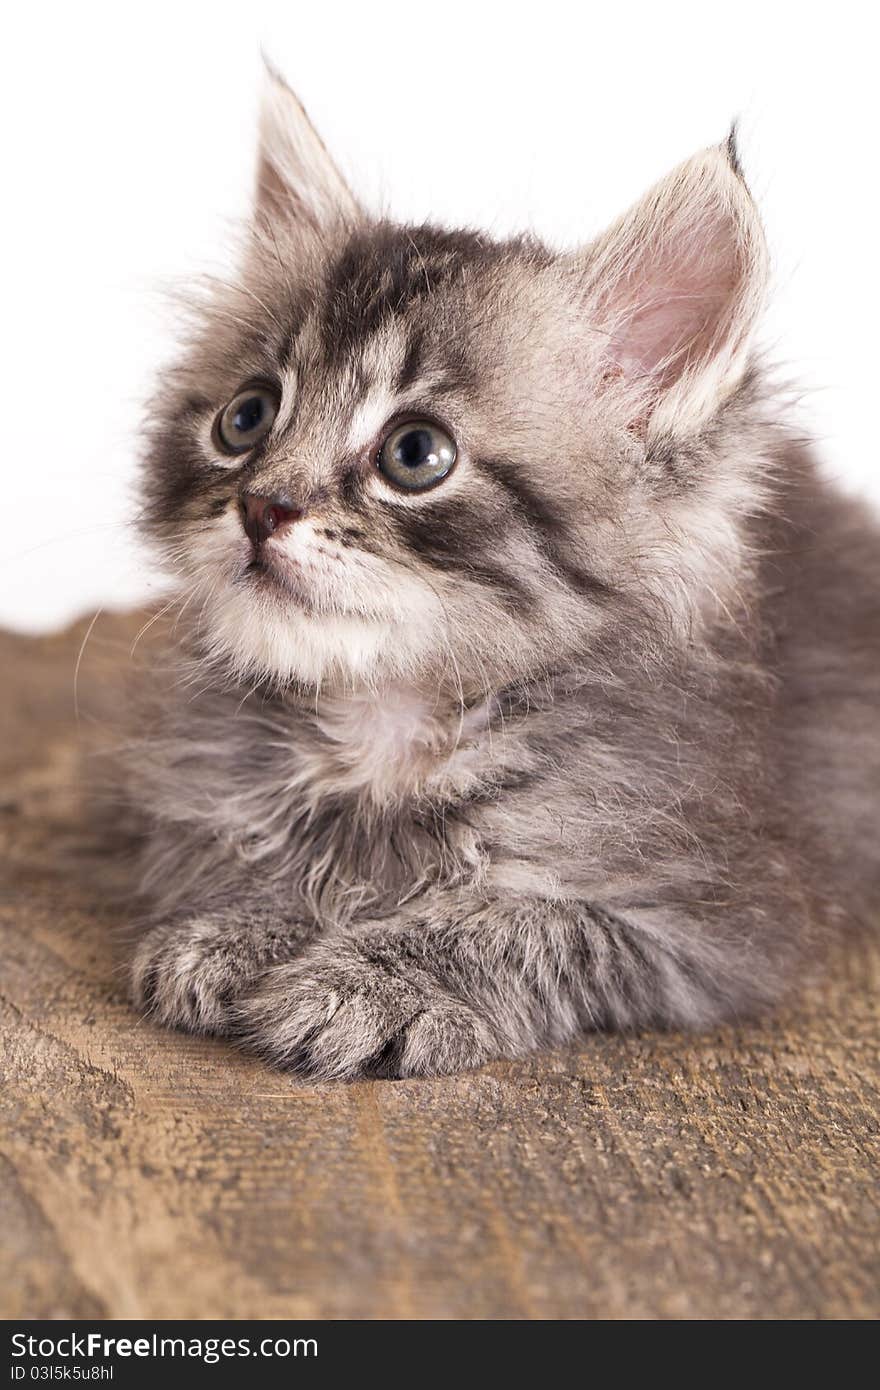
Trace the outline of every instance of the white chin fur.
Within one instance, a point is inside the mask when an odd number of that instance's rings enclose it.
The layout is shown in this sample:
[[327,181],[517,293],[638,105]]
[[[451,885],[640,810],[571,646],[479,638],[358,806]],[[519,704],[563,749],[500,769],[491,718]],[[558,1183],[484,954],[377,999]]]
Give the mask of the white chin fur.
[[351,615],[312,614],[291,604],[289,608],[256,594],[232,592],[210,600],[204,626],[216,655],[228,663],[239,677],[264,678],[279,684],[296,681],[319,686],[332,679],[359,684],[414,674],[431,648],[432,613],[397,622]]
[[[240,582],[250,549],[237,523],[229,514],[200,538],[192,556],[190,574],[204,605],[199,628],[216,658],[241,679],[267,680],[279,686],[293,681],[319,686],[329,681],[359,685],[411,675],[423,668],[430,654],[443,646],[443,617],[436,594],[417,579],[394,570],[373,556],[357,553],[343,557],[323,554],[311,523],[303,521],[286,543],[277,546],[277,559],[293,559],[313,590],[318,607],[312,612],[279,586],[276,592],[261,592],[257,586]],[[334,612],[327,600],[340,600],[344,611]]]

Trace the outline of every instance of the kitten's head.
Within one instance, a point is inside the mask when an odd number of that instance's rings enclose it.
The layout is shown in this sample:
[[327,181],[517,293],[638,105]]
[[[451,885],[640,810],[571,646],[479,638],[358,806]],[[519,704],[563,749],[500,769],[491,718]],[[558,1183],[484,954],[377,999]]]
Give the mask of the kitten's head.
[[638,609],[683,630],[736,579],[740,517],[756,503],[760,481],[742,445],[749,418],[745,376],[747,343],[766,277],[763,237],[731,147],[713,148],[683,165],[599,240],[577,254],[555,255],[530,239],[499,243],[479,234],[394,225],[368,217],[349,191],[291,92],[272,77],[264,111],[256,208],[239,282],[215,291],[185,353],[156,396],[146,483],[148,527],[182,577],[206,647],[238,676],[278,684],[378,684],[391,679],[432,679],[471,692],[584,660],[605,632]]

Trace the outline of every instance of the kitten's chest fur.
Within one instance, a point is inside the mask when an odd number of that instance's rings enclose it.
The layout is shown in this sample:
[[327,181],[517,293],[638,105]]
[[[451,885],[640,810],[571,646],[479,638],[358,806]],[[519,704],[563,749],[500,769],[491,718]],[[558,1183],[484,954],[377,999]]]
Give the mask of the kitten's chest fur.
[[478,880],[484,868],[484,850],[466,809],[496,792],[522,756],[511,739],[492,727],[490,707],[483,701],[465,709],[419,688],[400,685],[375,693],[329,696],[316,700],[241,701],[231,696],[210,695],[177,713],[173,728],[156,741],[154,756],[139,765],[144,803],[160,825],[145,847],[144,886],[152,898],[163,898],[170,883],[188,893],[196,881],[221,895],[241,876],[253,877],[322,922],[344,921],[355,913],[387,911],[430,885]]
[[462,711],[416,687],[396,684],[380,693],[331,697],[318,704],[313,715],[299,716],[293,752],[313,797],[348,795],[378,810],[388,810],[407,801],[448,803],[466,799],[479,791],[494,769],[497,746],[490,728],[490,709],[484,701]]

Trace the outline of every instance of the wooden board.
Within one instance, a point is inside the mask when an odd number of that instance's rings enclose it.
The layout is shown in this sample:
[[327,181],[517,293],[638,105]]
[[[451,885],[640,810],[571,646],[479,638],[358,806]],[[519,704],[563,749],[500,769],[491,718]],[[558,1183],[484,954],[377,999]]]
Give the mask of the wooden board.
[[[0,635],[2,686],[0,985],[3,1044],[0,1236],[4,1244],[4,1317],[690,1318],[875,1317],[879,1312],[877,951],[854,947],[804,1001],[764,1024],[703,1036],[595,1037],[572,1051],[447,1080],[306,1086],[217,1044],[160,1031],[132,1013],[111,943],[115,920],[95,886],[66,869],[57,847],[77,821],[77,731],[73,715],[73,674],[84,628],[43,640]],[[106,673],[123,669],[136,622],[104,619],[92,637],[81,669],[83,689],[106,689]]]

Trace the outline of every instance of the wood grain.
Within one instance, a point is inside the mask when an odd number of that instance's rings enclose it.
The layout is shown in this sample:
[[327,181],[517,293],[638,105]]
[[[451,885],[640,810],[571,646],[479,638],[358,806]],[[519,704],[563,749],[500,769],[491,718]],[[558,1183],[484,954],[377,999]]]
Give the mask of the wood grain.
[[[84,626],[46,640],[1,635],[2,691],[0,981],[3,1046],[0,1232],[5,1248],[4,1317],[608,1318],[868,1318],[879,1313],[877,948],[852,947],[822,985],[768,1023],[702,1036],[595,1037],[574,1050],[449,1080],[305,1086],[219,1044],[159,1031],[130,1011],[111,942],[115,918],[86,874],[70,874],[57,850],[80,816],[73,675]],[[90,641],[82,671],[83,691],[106,693],[125,664],[136,620],[104,619]]]

